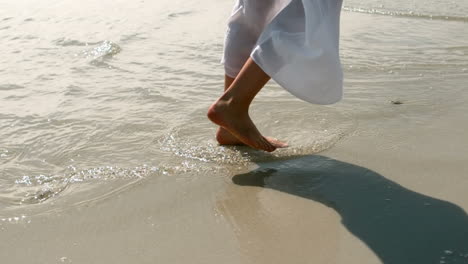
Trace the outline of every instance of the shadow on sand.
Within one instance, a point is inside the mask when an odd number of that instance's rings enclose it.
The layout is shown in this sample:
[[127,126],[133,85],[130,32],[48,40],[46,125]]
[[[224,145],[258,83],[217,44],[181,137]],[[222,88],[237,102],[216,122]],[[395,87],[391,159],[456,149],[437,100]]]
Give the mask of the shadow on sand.
[[468,216],[463,209],[454,204],[417,193],[387,179],[381,175],[368,169],[322,156],[305,156],[295,159],[263,163],[259,164],[260,168],[246,174],[237,175],[233,177],[233,182],[238,185],[245,186],[255,186],[268,188],[320,202],[336,210],[341,216],[343,225],[353,234],[365,243],[381,260],[385,264],[422,264],[439,263],[443,264],[468,263]]

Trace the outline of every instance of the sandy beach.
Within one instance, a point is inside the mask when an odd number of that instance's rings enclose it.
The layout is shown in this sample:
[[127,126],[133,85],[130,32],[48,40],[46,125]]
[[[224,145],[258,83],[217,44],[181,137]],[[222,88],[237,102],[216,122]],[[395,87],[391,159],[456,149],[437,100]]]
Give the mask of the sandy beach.
[[345,1],[341,25],[341,53],[345,78],[345,96],[342,102],[329,106],[317,106],[300,101],[271,81],[254,102],[252,114],[262,132],[289,141],[290,147],[270,154],[241,147],[219,147],[214,140],[215,127],[205,117],[207,107],[221,93],[223,70],[219,63],[226,20],[231,11],[232,0],[132,2],[125,1],[46,1],[22,0],[13,2],[0,1],[0,36],[6,45],[1,52],[0,74],[0,259],[2,263],[100,263],[232,263],[429,264],[468,263],[468,140],[466,116],[468,109],[468,3],[439,1]]
[[[368,142],[378,139],[367,135],[351,136],[320,155],[302,155],[258,163],[253,166],[219,174],[186,173],[182,176],[191,179],[175,181],[171,178],[155,178],[147,179],[127,190],[97,201],[87,201],[81,205],[33,217],[28,222],[2,223],[2,257],[10,263],[165,263],[344,263],[429,263],[435,259],[443,263],[466,263],[468,236],[468,216],[465,211],[468,204],[464,186],[467,182],[466,171],[462,161],[449,157],[449,162],[438,162],[433,158],[444,154],[431,151],[435,146],[424,143],[436,138],[420,139],[423,144],[413,145],[402,153],[389,153],[393,143],[383,143],[378,146],[369,146]],[[460,145],[451,149],[451,155],[464,153],[465,146]],[[406,161],[411,156],[424,157],[417,161]]]

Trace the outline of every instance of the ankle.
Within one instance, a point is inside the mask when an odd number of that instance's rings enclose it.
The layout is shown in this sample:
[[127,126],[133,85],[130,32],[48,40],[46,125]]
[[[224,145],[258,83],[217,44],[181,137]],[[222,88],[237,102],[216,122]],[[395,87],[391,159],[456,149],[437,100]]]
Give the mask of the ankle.
[[232,99],[227,102],[227,106],[230,111],[234,112],[238,115],[241,115],[248,114],[250,104],[242,100],[241,100]]
[[228,93],[226,93],[218,100],[220,101],[224,104],[231,109],[236,110],[247,112],[248,112],[249,107],[250,105],[250,101],[242,97],[238,96],[233,96]]

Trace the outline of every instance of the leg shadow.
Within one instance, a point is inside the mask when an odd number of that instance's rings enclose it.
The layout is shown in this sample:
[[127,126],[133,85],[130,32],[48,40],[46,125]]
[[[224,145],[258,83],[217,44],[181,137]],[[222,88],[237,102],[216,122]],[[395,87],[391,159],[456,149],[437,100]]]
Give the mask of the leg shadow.
[[439,263],[443,264],[468,263],[468,216],[464,210],[456,205],[446,201],[436,199],[410,190],[368,169],[322,156],[306,156],[290,160],[262,163],[257,170],[244,174],[233,176],[233,182],[238,185],[245,186],[257,186],[276,190],[320,202],[336,210],[341,216],[343,225],[353,234],[365,243],[381,260],[385,264],[420,264]]

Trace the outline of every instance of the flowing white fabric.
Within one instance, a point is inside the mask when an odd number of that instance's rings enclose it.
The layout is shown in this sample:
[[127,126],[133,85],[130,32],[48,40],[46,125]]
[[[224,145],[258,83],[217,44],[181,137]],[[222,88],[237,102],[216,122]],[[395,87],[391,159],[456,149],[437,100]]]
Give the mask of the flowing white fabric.
[[236,77],[249,55],[267,74],[281,86],[297,97],[308,102],[318,104],[331,104],[341,100],[343,92],[343,76],[339,56],[339,28],[342,0],[237,0],[228,23],[228,30],[226,35],[223,61],[227,76]]

